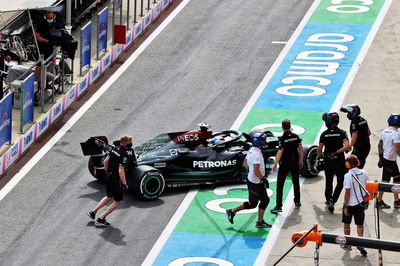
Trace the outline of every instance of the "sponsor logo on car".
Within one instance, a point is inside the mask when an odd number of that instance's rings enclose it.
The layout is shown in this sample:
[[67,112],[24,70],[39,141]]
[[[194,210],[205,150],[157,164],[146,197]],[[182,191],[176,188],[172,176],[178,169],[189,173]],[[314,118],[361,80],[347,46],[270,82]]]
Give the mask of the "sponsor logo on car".
[[236,165],[237,161],[238,160],[227,160],[225,161],[193,161],[193,167],[204,168],[225,167],[235,165]]
[[176,138],[178,138],[178,142],[184,142],[197,141],[199,139],[199,135],[197,134],[184,134],[186,135],[181,135]]
[[166,167],[166,163],[154,163],[154,167],[157,168],[165,168]]
[[342,245],[346,243],[347,241],[345,237],[341,235],[340,234],[337,238],[336,236],[335,242],[340,245]]

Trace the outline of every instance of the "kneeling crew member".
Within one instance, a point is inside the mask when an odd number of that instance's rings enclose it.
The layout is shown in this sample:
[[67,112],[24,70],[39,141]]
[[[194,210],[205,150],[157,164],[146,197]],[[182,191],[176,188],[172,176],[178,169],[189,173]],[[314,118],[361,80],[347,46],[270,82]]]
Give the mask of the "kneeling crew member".
[[[360,163],[356,155],[351,154],[346,161],[346,166],[350,170],[345,174],[344,181],[344,185],[345,191],[343,211],[342,216],[342,220],[344,228],[344,235],[350,235],[350,224],[354,215],[355,224],[357,225],[357,234],[359,237],[363,237],[364,229],[365,210],[368,208],[368,201],[364,201],[364,199],[367,195],[365,191],[360,187],[360,183],[365,189],[366,182],[369,180],[368,173],[364,170],[360,169],[357,167]],[[361,247],[357,247],[363,256],[367,255],[367,251]],[[340,245],[344,250],[349,251],[351,250],[351,246],[345,245]]]
[[[326,182],[325,185],[325,193],[326,203],[330,212],[333,213],[334,209],[334,205],[337,201],[343,188],[343,184],[344,176],[347,171],[345,164],[345,157],[344,152],[349,149],[349,143],[346,131],[338,128],[339,118],[338,113],[334,112],[324,113],[322,118],[325,122],[325,124],[328,129],[321,134],[317,153],[318,157],[322,157],[322,150],[324,155],[324,166]],[[337,184],[333,193],[333,178],[336,173]]]
[[106,179],[106,196],[102,198],[95,208],[87,214],[94,221],[97,211],[103,207],[113,199],[113,203],[99,216],[94,225],[103,227],[110,225],[105,219],[109,214],[120,206],[123,198],[123,190],[127,191],[128,189],[125,172],[126,168],[131,169],[136,166],[136,158],[132,146],[132,137],[127,135],[123,135],[120,140],[120,146],[115,147],[115,153],[110,153],[106,158],[104,162],[104,166],[107,174]]
[[350,126],[351,141],[350,142],[350,148],[353,147],[352,153],[358,157],[360,164],[358,168],[362,169],[366,163],[366,159],[370,151],[371,146],[370,143],[370,138],[371,132],[367,122],[364,118],[360,116],[361,111],[358,105],[354,104],[349,104],[344,106],[340,110],[343,112],[347,113],[347,118],[351,121]]
[[303,161],[304,153],[303,148],[301,144],[301,140],[298,135],[290,131],[291,125],[290,120],[286,119],[282,121],[282,128],[284,132],[279,141],[279,147],[272,170],[276,170],[278,163],[279,167],[277,179],[276,200],[276,204],[275,208],[270,211],[276,214],[282,211],[282,197],[284,184],[288,173],[291,172],[294,191],[294,198],[295,208],[299,208],[301,206],[300,199],[299,173],[303,166]]
[[247,183],[249,196],[249,201],[243,203],[233,209],[227,209],[226,212],[230,223],[233,224],[233,219],[236,213],[244,209],[251,209],[256,208],[259,202],[258,211],[258,219],[256,223],[256,228],[269,228],[272,226],[265,222],[263,218],[266,209],[268,205],[270,200],[267,193],[268,183],[267,179],[265,177],[265,165],[263,156],[261,150],[262,146],[266,145],[266,137],[265,133],[257,132],[251,135],[251,140],[253,147],[249,151],[246,157],[245,161],[245,165],[247,165],[248,169]]

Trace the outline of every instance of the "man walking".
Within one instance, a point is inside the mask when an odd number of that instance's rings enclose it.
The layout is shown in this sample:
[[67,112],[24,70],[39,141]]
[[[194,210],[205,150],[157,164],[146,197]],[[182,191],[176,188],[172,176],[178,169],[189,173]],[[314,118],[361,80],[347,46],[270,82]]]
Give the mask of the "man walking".
[[350,126],[351,141],[350,142],[350,148],[353,147],[352,154],[355,154],[358,158],[360,162],[358,168],[362,169],[366,163],[366,159],[370,151],[371,146],[369,137],[371,134],[367,121],[362,117],[360,115],[361,111],[358,105],[354,104],[349,104],[344,106],[340,110],[343,112],[347,113],[347,118],[351,121]]
[[102,198],[95,208],[86,214],[94,220],[97,212],[109,202],[113,200],[112,204],[107,207],[107,208],[99,217],[95,222],[95,225],[103,227],[111,225],[106,220],[106,218],[109,214],[120,206],[123,198],[123,190],[128,190],[125,172],[126,168],[132,169],[136,164],[136,158],[132,146],[132,137],[128,135],[123,135],[120,140],[120,146],[115,147],[115,152],[111,152],[106,158],[104,162],[104,166],[107,174],[106,179],[106,196]]
[[[388,123],[389,127],[383,131],[382,130],[378,147],[378,151],[380,156],[380,162],[383,168],[382,173],[382,181],[386,182],[390,182],[390,178],[393,177],[393,183],[400,183],[400,174],[398,166],[396,160],[397,156],[400,156],[400,134],[398,131],[400,124],[400,114],[391,114],[388,119]],[[378,201],[376,207],[381,209],[390,208],[383,200],[383,192],[378,192]],[[400,208],[400,203],[398,193],[394,193],[394,208]]]
[[[326,204],[328,207],[329,212],[333,213],[334,209],[334,205],[337,201],[343,188],[343,184],[344,176],[347,171],[345,167],[345,157],[344,152],[349,149],[349,143],[346,132],[338,127],[339,119],[338,113],[334,112],[330,112],[328,113],[324,113],[322,118],[327,128],[320,136],[319,145],[317,150],[317,154],[319,158],[324,154],[324,168],[326,181],[325,186],[325,192]],[[333,192],[333,178],[336,173],[337,184]]]
[[290,120],[286,119],[282,121],[282,129],[284,132],[279,141],[279,147],[272,170],[275,171],[279,163],[279,167],[277,179],[276,200],[276,206],[271,211],[271,213],[277,214],[282,211],[282,197],[284,184],[287,176],[289,172],[291,172],[294,191],[294,198],[295,208],[299,208],[301,205],[300,200],[300,196],[299,173],[303,166],[303,162],[304,152],[301,144],[301,140],[298,135],[290,131],[291,127]]
[[[256,223],[256,228],[269,228],[272,226],[265,222],[263,218],[266,209],[268,205],[270,200],[267,193],[268,183],[267,179],[265,177],[265,165],[263,156],[261,150],[262,146],[266,145],[266,137],[265,133],[257,132],[251,135],[251,140],[253,147],[249,150],[244,163],[248,166],[247,187],[248,185],[249,200],[240,205],[233,209],[227,209],[226,212],[230,223],[233,224],[233,220],[236,213],[244,209],[252,209],[258,207],[258,219]],[[261,203],[258,205],[259,201]]]
[[[363,237],[364,229],[365,210],[368,208],[368,201],[363,201],[367,194],[363,188],[365,188],[366,183],[369,179],[367,172],[357,167],[360,163],[356,155],[351,154],[346,161],[346,166],[350,170],[345,174],[344,181],[344,186],[345,190],[343,210],[342,216],[342,220],[344,228],[344,234],[349,236],[351,231],[350,226],[353,215],[357,229],[357,234],[359,237]],[[361,247],[357,247],[363,256],[367,256],[367,251]],[[341,248],[347,251],[351,251],[351,246],[347,245],[341,245]]]

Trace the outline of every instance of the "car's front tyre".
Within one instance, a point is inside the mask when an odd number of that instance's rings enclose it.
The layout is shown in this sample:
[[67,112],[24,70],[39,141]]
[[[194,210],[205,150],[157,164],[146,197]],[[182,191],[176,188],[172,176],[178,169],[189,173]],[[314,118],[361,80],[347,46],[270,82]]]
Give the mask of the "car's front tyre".
[[127,181],[129,186],[133,192],[135,196],[136,196],[140,199],[145,200],[154,200],[158,198],[163,191],[165,187],[165,181],[163,176],[160,171],[150,166],[142,165],[137,167],[130,173]]

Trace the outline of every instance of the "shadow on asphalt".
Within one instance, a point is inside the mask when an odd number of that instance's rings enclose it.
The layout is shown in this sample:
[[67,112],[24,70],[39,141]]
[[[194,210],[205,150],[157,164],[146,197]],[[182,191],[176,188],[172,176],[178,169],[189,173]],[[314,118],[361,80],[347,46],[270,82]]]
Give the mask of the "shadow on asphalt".
[[93,220],[87,223],[88,228],[89,227],[93,227],[103,231],[98,235],[100,236],[106,241],[112,243],[117,246],[124,246],[128,243],[124,240],[125,235],[123,234],[122,233],[120,229],[116,228],[115,229],[112,225],[105,227],[96,227]]

